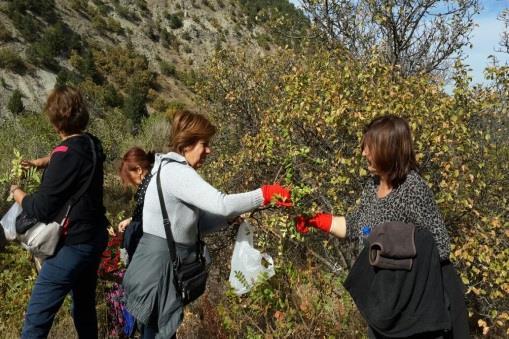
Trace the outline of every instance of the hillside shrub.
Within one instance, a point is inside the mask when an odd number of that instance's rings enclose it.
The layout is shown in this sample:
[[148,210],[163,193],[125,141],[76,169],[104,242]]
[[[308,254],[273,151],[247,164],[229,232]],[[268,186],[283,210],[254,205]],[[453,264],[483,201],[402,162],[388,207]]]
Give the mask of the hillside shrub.
[[7,69],[16,73],[20,74],[24,72],[26,68],[23,60],[20,55],[16,52],[9,48],[2,48],[0,51],[0,68]]
[[8,4],[7,9],[9,14],[11,15],[15,14],[28,15],[27,13],[30,12],[40,17],[45,21],[51,23],[56,22],[57,18],[55,7],[55,0],[42,0],[38,1],[24,0],[8,0]]
[[168,14],[166,17],[168,21],[168,24],[171,29],[178,29],[182,27],[183,27],[183,22],[181,16],[177,14]]
[[68,57],[71,50],[81,48],[81,37],[70,29],[67,25],[61,22],[56,23],[56,24],[45,29],[38,41],[33,43],[28,50],[28,57],[31,62],[38,65],[50,67],[55,67],[56,64],[55,57]]
[[160,31],[160,40],[162,44],[165,48],[169,48],[171,47],[174,49],[178,49],[179,45],[179,41],[177,37],[171,32],[169,32],[164,28],[163,27]]
[[[509,240],[507,214],[509,207],[502,188],[508,185],[509,149],[506,140],[508,134],[507,113],[507,89],[499,91],[493,87],[470,89],[468,78],[461,65],[457,65],[454,95],[445,93],[441,84],[425,77],[400,78],[374,55],[368,63],[361,63],[348,57],[345,53],[315,49],[301,54],[283,50],[261,58],[235,51],[219,53],[206,68],[207,73],[197,79],[205,80],[197,84],[197,90],[205,100],[205,107],[216,122],[228,121],[228,128],[220,128],[215,147],[217,154],[214,162],[205,171],[217,186],[234,191],[251,189],[260,183],[278,181],[293,187],[294,208],[291,214],[281,211],[266,214],[260,218],[263,230],[300,243],[331,263],[322,267],[323,275],[335,267],[347,270],[358,253],[355,244],[322,235],[304,238],[294,231],[292,219],[295,214],[325,211],[342,216],[354,207],[368,174],[360,152],[359,144],[364,125],[378,115],[397,114],[409,119],[413,131],[420,173],[433,190],[453,240],[451,257],[457,267],[468,289],[467,295],[473,331],[482,324],[495,335],[505,333],[508,326],[507,275],[509,268]],[[289,253],[283,239],[273,252],[283,271],[290,265],[297,265],[295,256]],[[251,318],[255,335],[272,332],[274,328],[262,312]],[[264,302],[257,301],[249,305],[250,309],[264,309]],[[235,301],[224,301],[224,309],[235,310]],[[318,319],[314,326],[328,328],[327,320]],[[262,246],[269,246],[275,239],[260,242]],[[273,294],[281,292],[269,289]],[[329,333],[336,333],[331,327]]]
[[127,89],[126,96],[123,107],[123,111],[127,118],[131,120],[133,127],[133,133],[135,134],[139,131],[140,125],[142,121],[148,114],[146,106],[147,96],[147,90],[143,91],[142,89],[134,85]]
[[166,61],[161,61],[159,64],[161,73],[167,76],[175,76],[176,74],[176,69],[175,65],[170,63]]
[[137,54],[132,47],[123,48],[118,47],[114,48],[108,48],[101,50],[92,50],[94,63],[97,71],[101,77],[107,80],[123,91],[127,91],[128,88],[134,85],[140,86],[140,91],[145,91],[153,85],[154,75],[150,70],[148,61],[145,56]]
[[12,36],[11,33],[4,24],[0,22],[0,41],[2,41],[6,42],[10,40],[11,40]]
[[25,109],[22,99],[23,96],[20,90],[16,89],[17,90],[14,90],[8,102],[7,107],[10,112],[15,115],[22,113]]

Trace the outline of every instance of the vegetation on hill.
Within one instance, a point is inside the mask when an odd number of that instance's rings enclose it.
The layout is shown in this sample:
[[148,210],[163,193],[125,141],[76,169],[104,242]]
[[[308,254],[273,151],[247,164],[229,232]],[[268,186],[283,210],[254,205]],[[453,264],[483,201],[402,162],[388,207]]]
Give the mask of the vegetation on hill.
[[[509,186],[508,108],[509,68],[501,65],[488,68],[486,74],[491,83],[472,87],[467,70],[458,62],[454,68],[452,94],[432,75],[411,75],[400,73],[398,65],[387,62],[383,49],[360,59],[345,46],[323,43],[310,28],[305,16],[286,1],[202,0],[172,2],[165,10],[154,9],[154,2],[136,1],[72,0],[64,5],[54,1],[9,0],[0,2],[0,7],[10,20],[0,23],[0,51],[1,85],[9,94],[0,106],[9,106],[9,113],[0,122],[0,196],[7,197],[14,148],[26,159],[46,155],[59,140],[45,117],[27,108],[27,97],[10,81],[42,71],[56,75],[56,83],[77,85],[88,100],[92,117],[89,130],[101,139],[108,158],[105,167],[105,202],[112,225],[131,212],[131,194],[123,189],[117,177],[117,161],[126,149],[134,145],[165,152],[172,112],[190,105],[209,115],[220,128],[213,142],[214,153],[202,173],[221,190],[232,193],[255,188],[262,183],[277,181],[292,186],[295,207],[290,211],[267,210],[247,217],[255,227],[256,246],[272,255],[276,264],[276,276],[260,282],[248,296],[238,297],[228,291],[227,282],[234,230],[207,238],[214,261],[208,293],[190,308],[180,332],[181,336],[236,337],[363,337],[366,326],[341,284],[357,253],[358,244],[322,235],[304,238],[293,229],[293,216],[322,210],[342,215],[353,208],[368,174],[360,154],[359,143],[363,126],[375,116],[392,112],[410,119],[421,173],[431,187],[453,238],[452,258],[466,284],[472,331],[501,337],[508,331],[509,205],[504,189]],[[0,332],[7,337],[18,335],[35,273],[24,250],[12,244],[0,256]],[[109,283],[100,282],[98,304],[102,337],[111,335],[103,294]],[[56,323],[54,337],[69,337],[70,312],[64,307]],[[208,62],[200,66],[195,51],[206,53]],[[91,36],[72,21],[101,34],[99,38]],[[0,198],[0,212],[5,212],[9,204]],[[231,18],[218,15],[228,10]]]

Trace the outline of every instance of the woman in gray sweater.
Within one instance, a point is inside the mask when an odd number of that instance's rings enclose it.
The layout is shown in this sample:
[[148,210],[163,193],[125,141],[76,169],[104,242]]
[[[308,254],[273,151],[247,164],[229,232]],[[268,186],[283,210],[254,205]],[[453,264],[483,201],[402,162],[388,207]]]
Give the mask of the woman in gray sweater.
[[153,178],[147,187],[143,212],[143,235],[125,276],[124,281],[127,308],[143,327],[143,338],[173,338],[183,318],[183,304],[167,268],[170,264],[170,257],[157,186],[156,174],[159,168],[162,193],[171,226],[171,230],[177,249],[179,259],[184,262],[191,261],[198,255],[196,245],[199,234],[215,231],[243,213],[251,211],[274,200],[277,206],[291,206],[290,191],[277,184],[264,186],[253,191],[236,194],[224,194],[210,185],[195,171],[203,165],[207,156],[211,151],[209,143],[216,130],[214,126],[202,115],[186,111],[176,112],[173,120],[170,141],[172,152],[157,155],[152,172]]

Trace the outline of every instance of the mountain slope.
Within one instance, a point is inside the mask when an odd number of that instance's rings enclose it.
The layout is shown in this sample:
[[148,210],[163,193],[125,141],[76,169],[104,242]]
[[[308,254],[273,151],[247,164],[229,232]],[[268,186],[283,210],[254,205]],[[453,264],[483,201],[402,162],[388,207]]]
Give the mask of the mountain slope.
[[[229,48],[243,44],[251,46],[254,52],[263,52],[270,49],[275,40],[265,25],[271,7],[291,13],[296,10],[286,0],[269,2],[265,1],[211,0],[176,1],[162,0],[110,1],[92,0],[42,0],[35,2],[28,0],[0,1],[0,93],[0,117],[10,113],[8,103],[16,89],[21,92],[25,109],[32,111],[39,111],[44,100],[57,81],[67,81],[71,78],[78,84],[88,77],[77,66],[88,59],[91,66],[95,67],[94,57],[99,53],[108,54],[116,50],[125,50],[140,56],[146,60],[146,70],[153,75],[150,86],[151,91],[146,96],[149,104],[160,96],[167,102],[171,100],[192,106],[193,95],[189,88],[195,67],[204,64],[217,48]],[[103,79],[94,82],[102,86],[109,83],[124,96],[128,94],[121,84],[112,82],[108,74],[102,74]],[[148,110],[161,108],[156,105]]]

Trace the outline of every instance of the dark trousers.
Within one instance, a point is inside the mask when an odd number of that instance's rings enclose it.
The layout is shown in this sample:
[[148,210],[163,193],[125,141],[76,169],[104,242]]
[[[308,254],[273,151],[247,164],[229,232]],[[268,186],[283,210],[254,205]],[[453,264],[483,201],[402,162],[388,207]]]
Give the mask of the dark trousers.
[[79,338],[93,339],[98,337],[98,331],[95,304],[97,277],[97,271],[104,246],[96,246],[89,244],[79,244],[77,245],[65,245],[59,249],[56,255],[46,260],[43,265],[32,292],[25,318],[22,334],[23,339],[47,338],[55,316],[66,296],[70,292],[73,300],[72,311],[74,322]]

